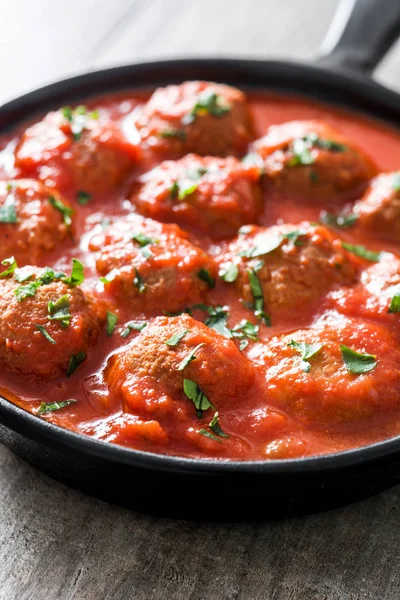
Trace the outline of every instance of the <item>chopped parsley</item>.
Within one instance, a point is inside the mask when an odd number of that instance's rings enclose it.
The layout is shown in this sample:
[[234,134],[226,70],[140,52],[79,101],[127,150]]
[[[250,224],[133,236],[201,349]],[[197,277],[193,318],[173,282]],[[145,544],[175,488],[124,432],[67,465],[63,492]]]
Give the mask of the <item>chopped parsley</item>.
[[[14,292],[17,299],[20,302],[26,298],[35,296],[38,288],[44,285],[51,284],[54,280],[59,280],[72,287],[76,286],[83,282],[84,278],[84,266],[79,260],[72,258],[72,271],[70,276],[68,278],[63,272],[56,272],[47,266],[44,270],[35,280],[19,287]],[[32,275],[26,276],[16,277],[17,281],[27,281]]]
[[347,370],[349,372],[356,375],[366,373],[374,369],[377,365],[376,356],[362,353],[360,353],[342,344],[341,343],[340,347],[344,363]]
[[354,245],[346,242],[342,242],[342,247],[351,253],[359,257],[372,262],[379,262],[381,254],[379,251],[374,251],[366,249],[363,245]]
[[124,329],[121,333],[121,337],[126,338],[132,330],[138,331],[142,331],[147,325],[147,321],[133,320],[128,322],[127,322]]
[[231,106],[225,102],[219,95],[211,91],[205,91],[199,95],[195,104],[190,112],[182,118],[182,125],[189,125],[193,123],[199,115],[210,115],[214,117],[219,118],[226,116],[231,110]]
[[219,274],[222,279],[227,283],[231,283],[235,282],[239,274],[239,270],[238,266],[234,263],[233,262],[228,264],[225,268],[226,269],[221,270]]
[[287,345],[292,348],[300,354],[301,362],[301,368],[307,373],[310,371],[311,367],[309,360],[317,354],[318,354],[324,345],[320,343],[310,344],[303,342],[298,342],[292,339]]
[[75,354],[73,354],[70,358],[67,370],[67,376],[70,377],[76,370],[79,366],[86,358],[86,353],[82,351]]
[[100,277],[99,280],[101,282],[105,285],[111,283],[115,278],[117,274],[117,270],[116,269],[112,269],[105,277]]
[[400,172],[397,172],[393,174],[392,183],[393,190],[396,192],[399,192],[400,190]]
[[227,327],[228,313],[226,307],[218,306],[215,307],[202,305],[195,305],[194,308],[196,307],[206,311],[209,316],[204,320],[205,325],[209,327],[218,333],[230,339],[231,335],[230,329]]
[[72,316],[70,313],[70,302],[68,294],[64,294],[64,295],[54,302],[51,299],[48,304],[48,320],[54,320],[59,321],[62,327],[65,328],[69,326]]
[[15,203],[10,203],[0,207],[0,223],[7,224],[14,224],[18,222]]
[[195,192],[198,186],[196,182],[191,181],[179,180],[180,181],[175,181],[170,189],[170,194],[173,199],[177,198],[180,200],[184,200]]
[[269,238],[267,237],[262,239],[259,245],[248,248],[238,253],[238,256],[245,258],[254,258],[266,255],[278,249],[285,240],[292,242],[296,246],[301,246],[304,242],[300,238],[308,234],[300,230],[296,230],[294,231],[280,235],[274,238]]
[[179,343],[187,334],[190,330],[186,329],[178,332],[172,335],[165,343],[168,346],[172,347],[176,347]]
[[140,246],[143,256],[147,259],[152,257],[153,253],[149,247],[151,245],[156,245],[159,243],[159,239],[152,238],[141,232],[132,234],[132,240],[136,242]]
[[394,295],[391,299],[388,311],[390,313],[399,313],[400,311],[400,291],[395,294]]
[[88,204],[91,200],[92,196],[88,192],[81,190],[79,190],[76,195],[77,202],[82,206],[84,206]]
[[248,274],[251,292],[254,300],[252,307],[254,311],[255,316],[263,322],[266,326],[270,326],[271,323],[270,318],[264,311],[264,296],[261,284],[257,274],[257,268],[247,269]]
[[335,215],[332,213],[325,211],[321,211],[320,216],[321,222],[328,227],[349,228],[355,224],[358,219],[358,215],[354,213],[340,213],[339,215]]
[[88,112],[86,106],[81,105],[74,108],[67,106],[60,109],[60,110],[64,118],[69,122],[71,126],[71,130],[73,137],[74,141],[80,141],[83,131],[88,128],[87,127],[89,119],[93,120],[97,120],[99,118],[99,114],[97,110],[92,111]]
[[174,138],[176,139],[180,139],[181,141],[185,141],[186,139],[186,134],[184,130],[183,129],[169,128],[170,129],[166,129],[159,132],[159,137],[166,139]]
[[72,258],[72,266],[71,275],[68,277],[62,277],[62,281],[68,285],[72,287],[78,286],[83,283],[84,279],[84,266],[77,258]]
[[233,338],[239,339],[240,341],[239,349],[242,351],[248,346],[249,340],[254,341],[258,341],[259,326],[254,324],[247,320],[243,320],[236,325],[230,330]]
[[64,224],[68,227],[70,227],[72,223],[71,217],[73,213],[73,209],[65,205],[62,201],[52,196],[49,197],[49,202],[53,208],[59,211],[62,215]]
[[138,289],[139,293],[140,294],[141,294],[145,291],[146,287],[142,278],[139,273],[137,268],[134,268],[135,274],[135,276],[133,280],[133,285]]
[[54,345],[56,344],[56,342],[50,335],[45,328],[45,327],[39,324],[34,324],[36,329],[40,332],[47,341]]
[[180,362],[177,368],[178,371],[182,371],[193,361],[197,358],[196,353],[203,345],[204,347],[204,343],[200,343],[188,353],[186,357]]
[[15,269],[19,268],[18,267],[17,263],[14,257],[13,256],[8,258],[7,258],[2,261],[1,262],[2,265],[7,267],[5,270],[0,273],[0,279],[2,279],[6,278],[14,273]]
[[222,429],[219,423],[218,411],[216,411],[213,416],[213,417],[208,426],[211,431],[203,428],[199,430],[200,434],[211,439],[220,443],[223,441],[219,438],[230,438]]
[[332,140],[321,138],[315,133],[312,133],[296,139],[290,144],[289,149],[291,151],[292,155],[288,162],[288,166],[307,166],[314,163],[315,159],[311,152],[312,149],[322,149],[334,152],[343,152],[346,150],[346,146]]
[[37,412],[36,411],[36,415],[41,416],[41,415],[56,411],[75,403],[76,403],[76,399],[71,399],[66,401],[58,402],[41,402],[40,406]]
[[112,336],[114,332],[118,319],[117,315],[114,314],[108,311],[107,310],[106,317],[106,328],[107,334],[108,336]]
[[18,302],[21,302],[28,297],[34,297],[38,288],[41,284],[36,281],[23,285],[19,286],[14,292]]
[[202,412],[211,408],[215,410],[215,408],[198,385],[194,381],[187,379],[183,379],[183,390],[188,399],[192,401],[196,408],[198,418],[202,418]]
[[197,276],[198,278],[206,283],[210,288],[214,288],[215,286],[215,278],[211,276],[210,272],[206,269],[202,268],[198,271]]

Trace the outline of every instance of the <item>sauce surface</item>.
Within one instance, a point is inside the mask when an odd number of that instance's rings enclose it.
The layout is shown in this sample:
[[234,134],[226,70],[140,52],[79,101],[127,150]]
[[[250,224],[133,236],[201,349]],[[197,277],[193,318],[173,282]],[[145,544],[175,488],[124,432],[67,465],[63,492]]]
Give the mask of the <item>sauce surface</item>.
[[[145,301],[137,294],[130,300],[130,288],[117,291],[110,275],[107,283],[108,263],[105,256],[108,243],[113,261],[119,232],[111,229],[115,223],[128,223],[126,231],[137,233],[141,220],[152,217],[158,223],[173,223],[159,208],[135,195],[138,184],[145,185],[147,174],[164,160],[180,160],[194,148],[170,156],[143,143],[143,131],[135,124],[149,95],[135,92],[89,99],[85,111],[95,111],[121,131],[125,140],[117,142],[134,165],[126,168],[120,181],[110,175],[111,185],[99,185],[87,175],[89,188],[67,179],[49,149],[39,169],[28,162],[39,150],[32,140],[21,149],[21,140],[27,125],[0,138],[0,183],[34,178],[51,190],[61,190],[63,202],[72,208],[73,232],[65,236],[58,232],[58,243],[37,257],[30,246],[27,253],[37,271],[48,265],[56,272],[71,273],[71,262],[74,257],[85,266],[85,279],[77,288],[88,296],[98,319],[98,334],[88,343],[84,358],[72,373],[32,375],[32,369],[10,364],[6,349],[1,355],[0,391],[10,401],[64,428],[123,446],[164,454],[229,460],[257,460],[326,454],[368,444],[400,434],[400,318],[395,309],[400,234],[396,240],[392,226],[385,224],[379,229],[364,224],[362,209],[355,208],[367,193],[369,182],[380,172],[394,173],[400,167],[400,134],[380,122],[307,99],[272,94],[250,94],[247,99],[254,126],[249,141],[236,154],[238,160],[251,155],[247,185],[257,186],[255,208],[234,205],[242,222],[228,218],[226,234],[215,235],[211,224],[215,214],[203,206],[195,216],[183,209],[176,218],[185,235],[175,244],[176,230],[155,230],[150,236],[153,244],[140,238],[135,247],[150,248],[152,256],[141,261],[144,282],[151,279],[153,261],[173,270],[173,257],[181,253],[189,274],[180,271],[171,288],[163,270],[164,288]],[[296,121],[317,121],[340,133],[339,154],[347,144],[354,145],[374,166],[364,187],[351,196],[322,194],[320,197],[274,183],[275,173],[253,156],[270,126]],[[241,226],[277,227],[274,249],[256,251],[259,229],[233,233]],[[287,264],[273,272],[277,252],[290,262],[291,297],[281,308],[282,293],[277,287],[287,275]],[[207,401],[190,398],[167,369],[182,370],[184,378],[197,384]],[[323,262],[316,266],[313,252],[299,255],[310,242],[335,261],[334,277]],[[258,311],[253,287],[245,279],[250,271],[263,283],[263,315]],[[298,286],[307,287],[309,300],[304,305],[296,298],[297,273],[314,273]],[[12,319],[0,301],[0,343],[5,349],[9,341],[9,333],[2,334],[1,325]],[[357,215],[348,227],[331,220],[325,228],[326,216]],[[190,272],[189,255],[201,281],[182,289]],[[232,264],[240,263],[241,273],[229,283],[222,276]],[[63,343],[60,329],[55,345],[47,340],[51,353],[58,354]],[[223,307],[214,330],[209,307]],[[43,409],[43,403],[74,402],[55,410]],[[308,152],[316,150],[306,139],[306,161],[290,169],[306,168]],[[345,346],[356,363],[349,372]],[[170,256],[160,254],[165,234]],[[175,333],[183,335],[174,345],[165,344]],[[193,191],[186,185],[187,197],[176,200],[188,204]],[[267,276],[255,260],[268,262]],[[226,225],[218,212],[217,233]],[[140,286],[142,276],[137,274],[131,289]],[[208,327],[196,329],[190,316]],[[20,147],[18,166],[14,165],[15,148]],[[104,260],[104,272],[99,272],[99,252]],[[0,280],[11,285],[13,274]],[[366,259],[365,249],[373,253],[373,260]],[[64,292],[55,290],[54,303]],[[17,310],[31,297],[16,303]],[[46,353],[36,359],[47,363]],[[44,284],[34,297],[47,290]],[[213,118],[223,124],[224,115]],[[86,175],[92,164],[84,164]],[[228,327],[228,336],[219,335]]]

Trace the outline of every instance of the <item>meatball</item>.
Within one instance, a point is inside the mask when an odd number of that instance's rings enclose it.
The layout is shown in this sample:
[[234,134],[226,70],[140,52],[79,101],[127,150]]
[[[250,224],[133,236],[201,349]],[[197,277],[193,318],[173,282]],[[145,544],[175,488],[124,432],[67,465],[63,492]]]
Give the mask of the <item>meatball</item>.
[[[106,376],[111,391],[121,397],[126,412],[141,413],[153,413],[156,418],[172,414],[178,423],[184,418],[196,415],[196,407],[184,392],[184,379],[194,382],[205,396],[207,400],[196,406],[200,412],[228,408],[240,401],[240,396],[250,388],[254,379],[254,369],[250,362],[238,349],[234,342],[222,336],[188,315],[184,315],[177,317],[158,317],[142,331],[130,346],[112,357]],[[174,336],[179,339],[171,344]]]
[[249,110],[245,94],[238,89],[226,85],[199,81],[192,81],[176,85],[172,85],[157,89],[143,108],[136,121],[135,125],[145,146],[155,151],[174,158],[192,152],[202,155],[213,155],[226,156],[231,154],[236,155],[244,153],[249,142],[252,130]]
[[184,227],[189,227],[201,230],[214,238],[221,238],[234,235],[241,225],[257,222],[262,206],[261,192],[258,184],[260,176],[259,167],[246,166],[235,158],[200,157],[195,155],[189,155],[177,161],[166,161],[141,177],[135,188],[132,198],[133,203],[141,214],[166,222],[175,222]]
[[25,175],[37,176],[40,180],[55,182],[58,186],[63,188],[71,185],[80,190],[95,194],[105,191],[113,191],[133,169],[138,159],[138,149],[127,141],[118,127],[110,120],[94,111],[90,112],[84,106],[73,109],[66,107],[55,112],[51,112],[41,121],[28,128],[24,133],[15,151],[15,166]]
[[133,214],[130,218],[118,221],[92,238],[89,244],[90,250],[97,252],[96,265],[98,273],[105,278],[105,286],[107,291],[121,300],[131,303],[134,308],[149,311],[177,311],[192,303],[202,300],[209,289],[213,286],[217,271],[216,263],[202,250],[191,243],[186,233],[175,225],[164,225]]
[[358,218],[357,225],[361,228],[378,237],[384,237],[394,242],[400,243],[400,173],[383,173],[373,179],[363,198],[353,206],[353,212]]
[[358,266],[352,256],[342,248],[341,242],[324,226],[312,225],[306,222],[298,225],[280,225],[269,228],[249,226],[229,245],[228,251],[221,256],[221,272],[226,272],[232,264],[237,265],[238,275],[236,279],[236,285],[245,301],[252,304],[257,311],[263,311],[273,315],[282,311],[291,312],[297,315],[311,303],[316,302],[335,285],[348,285],[357,280]]
[[0,279],[0,363],[6,371],[20,373],[45,379],[71,375],[76,367],[84,360],[89,347],[96,339],[99,329],[99,322],[94,308],[81,289],[72,287],[53,277],[54,273],[47,269],[39,271],[32,266],[16,270],[13,275]]
[[[355,319],[349,319],[329,313],[310,329],[298,330],[289,335],[278,336],[270,340],[259,357],[252,357],[264,366],[270,401],[274,405],[305,422],[320,424],[324,427],[337,423],[352,422],[372,417],[378,414],[400,408],[400,351],[394,338],[387,329],[379,325]],[[364,373],[356,374],[354,364],[349,372],[344,359],[344,346],[355,352],[369,356],[362,365],[367,369]],[[307,361],[302,359],[306,350],[309,357]]]
[[354,199],[362,192],[376,172],[376,168],[372,161],[359,150],[353,146],[334,129],[317,121],[295,121],[271,126],[265,136],[253,144],[253,151],[260,155],[264,162],[266,180],[280,191],[318,200],[334,200],[340,197],[347,199]]
[[0,181],[0,258],[3,259],[10,256],[14,256],[20,266],[32,263],[36,264],[40,263],[46,253],[54,249],[64,240],[70,238],[72,226],[72,209],[56,190],[52,190],[32,179]]

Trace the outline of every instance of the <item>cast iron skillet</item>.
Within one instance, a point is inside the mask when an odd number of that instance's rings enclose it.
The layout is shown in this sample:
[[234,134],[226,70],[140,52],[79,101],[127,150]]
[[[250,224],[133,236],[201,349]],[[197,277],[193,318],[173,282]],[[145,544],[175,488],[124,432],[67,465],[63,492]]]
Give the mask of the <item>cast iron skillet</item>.
[[[0,440],[18,455],[56,479],[106,500],[147,511],[182,517],[216,520],[274,518],[309,513],[347,503],[381,491],[400,480],[400,437],[355,450],[320,457],[264,462],[225,462],[168,457],[123,448],[64,430],[26,412],[0,397]],[[0,107],[0,131],[14,127],[19,121],[30,118],[35,113],[58,107],[88,96],[127,88],[150,87],[191,79],[202,79],[229,83],[241,87],[299,93],[349,107],[400,126],[400,96],[372,81],[368,75],[391,45],[400,31],[400,0],[345,0],[340,6],[316,66],[284,62],[230,59],[177,60],[125,66],[83,75],[59,82],[23,96]]]

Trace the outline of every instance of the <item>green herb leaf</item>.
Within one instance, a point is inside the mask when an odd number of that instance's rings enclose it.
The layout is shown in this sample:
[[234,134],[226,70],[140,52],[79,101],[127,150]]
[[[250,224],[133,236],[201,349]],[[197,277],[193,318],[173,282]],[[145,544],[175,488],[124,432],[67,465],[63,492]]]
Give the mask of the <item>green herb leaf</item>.
[[140,246],[142,254],[146,259],[152,257],[153,253],[149,247],[151,245],[157,245],[159,242],[159,240],[148,236],[143,233],[139,232],[132,235],[132,240],[136,242]]
[[60,402],[51,402],[47,403],[43,402],[41,403],[36,415],[41,416],[41,415],[56,411],[75,403],[76,403],[76,400],[72,399]]
[[108,311],[107,311],[106,315],[107,335],[111,337],[114,332],[118,319],[117,315],[114,314]]
[[205,91],[199,95],[196,103],[189,114],[185,115],[182,119],[182,125],[188,125],[194,122],[199,115],[207,114],[217,118],[225,117],[231,110],[231,106],[225,102],[221,97],[214,92],[210,91]]
[[355,224],[358,219],[358,215],[354,213],[342,213],[338,215],[335,215],[326,211],[322,211],[320,214],[320,219],[322,223],[328,227],[349,228]]
[[311,368],[311,364],[309,362],[310,359],[320,352],[324,344],[318,343],[314,344],[310,344],[303,342],[298,342],[292,339],[288,344],[288,346],[293,348],[300,354],[301,362],[302,360],[301,367],[305,372],[309,372]]
[[200,419],[202,416],[202,412],[211,408],[215,410],[215,408],[205,395],[199,386],[193,381],[188,379],[183,379],[183,388],[184,392],[188,399],[192,401],[196,408],[197,411],[197,415]]
[[237,278],[239,273],[239,269],[237,265],[233,262],[228,264],[224,270],[220,271],[220,277],[227,283],[231,283],[235,282]]
[[197,358],[196,353],[203,345],[204,347],[204,343],[200,343],[188,353],[188,354],[179,364],[177,368],[177,371],[182,371],[193,361]]
[[213,330],[227,338],[231,338],[232,336],[230,329],[227,327],[228,313],[226,307],[218,306],[214,307],[210,306],[205,308],[209,315],[206,319],[204,323]]
[[56,344],[56,342],[50,335],[45,328],[45,327],[39,324],[34,324],[37,330],[42,334],[45,339],[54,345]]
[[138,271],[137,268],[134,268],[135,274],[135,276],[133,280],[133,285],[138,289],[139,293],[140,294],[141,294],[145,291],[146,287],[143,280]]
[[251,292],[254,300],[253,304],[253,308],[255,316],[262,321],[265,325],[270,326],[271,323],[269,315],[266,314],[264,310],[264,296],[261,284],[256,271],[256,268],[248,269],[248,274]]
[[294,140],[291,145],[290,149],[292,153],[292,157],[288,160],[287,164],[291,167],[298,166],[307,166],[313,164],[315,159],[311,153],[312,145],[304,138],[300,138]]
[[360,353],[342,344],[340,346],[343,360],[346,368],[350,373],[358,375],[361,374],[366,373],[374,369],[377,365],[376,356],[362,353]]
[[218,436],[225,438],[229,438],[229,435],[225,434],[222,429],[219,423],[219,416],[218,411],[216,411],[210,423],[209,424],[210,429]]
[[105,277],[100,277],[99,280],[101,282],[105,285],[110,283],[115,279],[117,275],[117,271],[116,269],[112,269]]
[[15,203],[10,203],[3,206],[0,206],[0,223],[7,224],[14,224],[18,222]]
[[4,271],[0,273],[0,279],[2,279],[6,278],[14,273],[15,269],[17,269],[18,265],[14,257],[12,257],[14,256],[7,258],[2,261],[1,262],[2,265],[7,267]]
[[86,353],[82,351],[75,354],[73,354],[70,358],[67,371],[67,376],[70,377],[84,360],[86,359]]
[[94,110],[88,113],[86,106],[80,105],[74,109],[70,106],[66,106],[60,109],[61,112],[64,117],[71,125],[71,129],[73,136],[74,141],[80,141],[83,131],[87,128],[88,123],[88,119],[98,120],[99,114],[97,110]]
[[57,210],[62,214],[64,223],[67,227],[71,226],[72,222],[72,221],[71,217],[73,213],[73,209],[67,206],[60,200],[50,195],[49,199],[49,203]]
[[253,258],[262,256],[270,253],[279,248],[285,238],[281,234],[275,238],[269,238],[263,239],[259,245],[253,246],[238,253],[238,256],[248,258]]
[[197,432],[200,434],[210,439],[219,443],[222,443],[222,440],[216,436],[216,435],[209,431],[203,428],[202,428]]
[[211,275],[209,271],[204,268],[201,268],[198,272],[197,274],[198,278],[206,283],[210,288],[214,288],[215,286],[215,280]]
[[[258,341],[259,326],[254,324],[247,320],[242,320],[239,324],[235,325],[231,330],[233,337],[239,339],[244,340],[245,337],[253,341]],[[244,345],[241,344],[242,347],[239,349],[244,349],[248,344],[248,342]]]
[[15,289],[14,293],[16,297],[18,302],[21,302],[28,297],[34,297],[38,288],[41,285],[36,281],[20,286]]
[[82,206],[87,205],[91,200],[92,196],[88,192],[81,190],[79,190],[76,195],[77,202]]
[[187,334],[191,330],[186,329],[176,333],[171,336],[165,343],[167,346],[176,347],[179,343]]
[[172,138],[180,139],[181,141],[185,141],[186,139],[186,134],[184,130],[171,128],[170,129],[166,129],[159,132],[159,137],[167,139]]
[[399,313],[400,311],[400,292],[398,292],[391,298],[390,305],[388,311],[390,313]]
[[121,337],[126,338],[132,330],[138,331],[142,331],[147,325],[147,321],[133,320],[126,323],[124,330],[121,333]]
[[64,294],[64,295],[54,302],[51,299],[48,304],[48,319],[53,320],[60,321],[61,327],[65,328],[69,326],[72,316],[70,313],[70,302],[68,294]]
[[396,192],[399,192],[400,190],[400,172],[397,172],[393,174],[392,183],[393,190]]
[[363,245],[354,245],[346,242],[342,242],[342,247],[351,253],[359,257],[372,262],[379,262],[381,254],[379,251],[374,251],[366,249]]
[[77,258],[72,258],[72,266],[71,275],[68,277],[64,276],[62,279],[63,282],[72,287],[78,286],[84,282],[84,266]]

